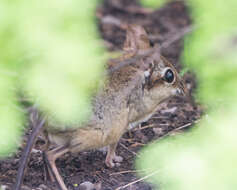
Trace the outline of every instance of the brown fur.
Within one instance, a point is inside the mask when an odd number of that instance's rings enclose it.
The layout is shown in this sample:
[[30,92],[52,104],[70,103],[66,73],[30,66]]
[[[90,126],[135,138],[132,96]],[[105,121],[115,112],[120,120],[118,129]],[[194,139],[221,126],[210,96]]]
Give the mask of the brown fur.
[[[59,132],[57,131],[49,131],[49,140],[54,141],[54,143],[59,145],[68,144],[71,151],[81,151],[101,147],[118,142],[123,133],[127,130],[127,126],[131,123],[141,121],[153,113],[156,109],[160,102],[176,93],[176,89],[179,88],[182,82],[178,75],[178,74],[174,67],[163,57],[157,60],[155,55],[151,55],[147,61],[145,57],[142,64],[147,64],[148,61],[154,63],[150,70],[152,73],[148,82],[150,84],[145,84],[144,70],[138,68],[133,64],[127,65],[112,73],[107,79],[104,86],[93,99],[92,104],[93,108],[93,112],[87,124],[75,130]],[[171,84],[166,83],[165,81],[161,80],[163,70],[167,67],[171,68],[175,75],[175,82]],[[149,44],[144,45],[144,32],[142,31],[141,33],[143,37],[141,47],[149,47]],[[134,39],[131,40],[137,40],[132,45],[139,48],[139,39]],[[136,26],[136,31],[138,30],[139,26]],[[131,31],[129,31],[129,36],[131,36]],[[127,44],[129,40],[127,38],[126,43]],[[139,36],[136,33],[136,38]]]
[[[88,122],[77,129],[62,131],[54,130],[49,126],[45,128],[50,142],[62,146],[66,146],[68,151],[76,152],[103,147],[109,145],[112,147],[107,160],[111,167],[111,163],[115,157],[115,152],[116,144],[120,138],[127,130],[129,125],[134,126],[143,121],[148,119],[156,110],[157,106],[164,100],[169,97],[175,95],[179,91],[183,91],[184,86],[174,67],[163,57],[161,57],[155,52],[149,56],[136,61],[136,63],[125,66],[111,73],[108,77],[104,85],[97,93],[92,101],[93,112]],[[133,53],[129,52],[128,56],[125,55],[123,59],[132,57],[135,52],[140,49],[145,49],[150,47],[147,35],[142,27],[138,26],[129,26],[125,46],[125,50],[132,50]],[[167,83],[163,79],[164,72],[167,67],[173,71],[175,77],[175,81],[171,83]],[[141,68],[137,66],[141,64],[149,65],[146,70],[141,69]],[[117,66],[114,64],[109,64],[110,67]]]

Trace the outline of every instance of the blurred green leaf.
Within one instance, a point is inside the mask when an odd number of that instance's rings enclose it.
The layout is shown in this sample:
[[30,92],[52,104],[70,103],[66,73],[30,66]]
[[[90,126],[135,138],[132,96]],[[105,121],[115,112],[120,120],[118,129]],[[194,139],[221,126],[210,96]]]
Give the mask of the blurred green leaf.
[[78,126],[89,117],[91,110],[91,101],[92,97],[102,83],[104,78],[104,70],[106,58],[105,50],[100,39],[95,18],[95,10],[96,6],[99,1],[95,0],[89,1],[65,0],[58,1],[54,0],[45,2],[25,0],[19,1],[12,1],[2,0],[0,3],[0,69],[1,76],[0,87],[0,99],[2,103],[0,107],[1,116],[0,141],[1,148],[0,152],[0,156],[4,156],[19,144],[20,134],[24,126],[24,116],[18,102],[18,98],[16,94],[20,91],[27,95],[31,102],[38,105],[39,109],[43,111],[48,117],[50,121],[55,123],[60,126]]
[[[78,125],[79,121],[86,120],[90,112],[90,98],[99,83],[95,81],[101,80],[103,72],[105,57],[104,49],[101,44],[96,26],[94,15],[95,11],[96,1],[90,1],[80,2],[73,0],[65,0],[58,2],[50,2],[44,3],[25,0],[22,4],[20,12],[22,16],[19,20],[23,19],[20,30],[22,38],[27,39],[26,44],[30,52],[37,54],[30,59],[31,64],[29,68],[25,69],[23,75],[28,93],[34,97],[44,111],[58,123],[70,125]],[[52,10],[55,13],[52,15]]]
[[141,4],[146,7],[153,8],[159,8],[163,6],[164,4],[168,2],[168,0],[140,0]]
[[[14,87],[14,81],[11,77],[7,76],[3,76],[6,74],[7,75],[9,74],[1,72],[0,91],[0,127],[0,148],[1,146],[0,153],[0,157],[5,156],[14,151],[20,142],[20,135],[22,131],[23,121],[23,116],[24,116],[23,112],[18,104],[17,104],[15,95],[14,90],[11,88]],[[3,71],[1,67],[0,65],[0,70]]]
[[15,17],[11,14],[15,11],[15,6],[13,2],[1,1],[0,4],[0,61],[0,73],[1,77],[0,84],[0,148],[0,157],[5,156],[14,151],[20,142],[20,135],[23,128],[24,114],[17,102],[16,91],[17,87],[16,82],[19,76],[17,71],[22,60],[21,58],[24,53],[24,48],[20,46],[21,41],[17,37],[16,33],[17,33],[16,25],[17,25]]
[[237,170],[233,166],[237,159],[237,153],[234,151],[237,146],[237,140],[236,136],[237,130],[236,125],[237,121],[235,116],[237,112],[227,111],[225,113],[226,117],[222,117],[223,113],[217,113],[209,116],[209,118],[204,119],[198,128],[193,129],[193,131],[189,133],[173,137],[159,141],[150,145],[141,152],[138,161],[138,168],[146,171],[144,175],[148,175],[155,171],[159,172],[149,180],[154,183],[164,189],[171,190],[188,190],[213,189],[217,190],[230,189],[235,189],[237,184],[236,181]]
[[228,0],[224,2],[219,0],[212,0],[208,1],[200,0],[190,0],[189,4],[194,25],[198,26],[196,30],[185,39],[185,43],[183,57],[183,62],[196,73],[198,80],[197,98],[201,103],[207,107],[208,113],[201,123],[188,133],[174,137],[168,138],[153,144],[142,151],[141,155],[136,164],[139,169],[147,169],[147,175],[154,171],[158,171],[156,176],[151,177],[150,181],[167,190],[208,190],[213,189],[217,190],[230,189],[235,189],[237,185],[236,179],[237,171],[233,165],[237,160],[237,155],[236,151],[237,143],[237,130],[236,126],[237,102],[237,91],[236,87],[237,81],[237,58],[236,53],[237,19],[237,13],[236,9],[237,5],[237,1],[233,0]]

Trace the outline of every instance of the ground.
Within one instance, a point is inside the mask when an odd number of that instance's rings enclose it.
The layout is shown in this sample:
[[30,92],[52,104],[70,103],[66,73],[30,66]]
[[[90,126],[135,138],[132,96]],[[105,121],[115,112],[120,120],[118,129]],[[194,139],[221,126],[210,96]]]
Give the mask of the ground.
[[[87,181],[94,183],[100,182],[103,190],[113,190],[139,179],[135,172],[134,161],[139,154],[139,150],[155,139],[157,140],[168,135],[174,135],[191,127],[200,118],[201,112],[201,108],[196,103],[175,97],[163,103],[152,118],[147,123],[142,123],[141,127],[133,130],[129,133],[125,134],[120,141],[117,151],[124,159],[120,167],[111,169],[106,167],[104,163],[105,155],[100,151],[94,151],[84,152],[73,155],[67,154],[57,161],[57,165],[63,177],[66,184],[70,190],[74,190],[78,189],[77,184]],[[148,33],[152,44],[160,44],[170,39],[170,38],[189,26],[191,22],[188,15],[188,10],[182,1],[177,1],[169,3],[159,10],[152,12],[139,6],[138,2],[134,0],[107,0],[97,8],[98,27],[109,51],[121,50],[122,45],[125,38],[125,31],[118,26],[118,22],[138,24],[144,26]],[[42,149],[43,141],[38,138],[30,159],[24,180],[24,189],[57,189],[50,183],[44,181],[43,172],[44,165],[41,152],[36,150]],[[10,187],[15,182],[20,156],[25,143],[23,143],[16,155],[0,161],[0,183]],[[166,49],[162,50],[162,54],[179,70],[183,67],[180,63],[180,56],[183,49],[183,40],[181,39],[173,43]],[[120,189],[141,190],[147,190],[154,189],[151,184],[141,181]],[[194,90],[196,86],[195,76],[190,72],[188,72],[184,75],[184,79],[190,92]],[[27,130],[24,140],[26,139],[31,130]],[[110,17],[109,21],[105,19]]]

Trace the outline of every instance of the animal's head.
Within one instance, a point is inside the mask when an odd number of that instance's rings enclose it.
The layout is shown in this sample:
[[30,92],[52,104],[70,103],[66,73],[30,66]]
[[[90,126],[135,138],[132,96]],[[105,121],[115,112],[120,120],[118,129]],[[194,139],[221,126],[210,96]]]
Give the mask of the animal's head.
[[145,64],[146,68],[144,72],[144,79],[145,77],[144,85],[144,89],[149,95],[150,93],[151,98],[160,102],[168,98],[168,97],[176,95],[185,96],[187,95],[187,91],[182,79],[181,78],[178,73],[174,66],[170,63],[164,57],[160,56],[158,52],[154,52],[153,54],[144,60],[143,59],[143,64]]
[[131,51],[135,52],[135,56],[143,53],[146,51],[149,53],[142,58],[141,57],[141,62],[138,63],[140,68],[144,70],[144,91],[149,94],[153,100],[160,102],[169,97],[175,95],[179,95],[183,96],[187,94],[187,91],[183,82],[177,71],[173,65],[167,60],[162,56],[160,54],[159,49],[156,45],[154,48],[151,48],[149,38],[144,28],[138,25],[128,25],[127,30],[126,40],[124,44],[124,50]]

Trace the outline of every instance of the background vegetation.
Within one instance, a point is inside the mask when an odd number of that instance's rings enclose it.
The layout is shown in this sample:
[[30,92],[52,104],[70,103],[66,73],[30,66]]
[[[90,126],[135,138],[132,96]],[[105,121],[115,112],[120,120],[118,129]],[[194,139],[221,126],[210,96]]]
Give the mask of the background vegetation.
[[[20,140],[20,135],[26,123],[25,112],[21,105],[21,99],[26,99],[36,105],[50,117],[50,121],[55,123],[59,126],[75,126],[84,121],[90,113],[90,98],[100,83],[103,73],[104,63],[106,56],[98,35],[94,14],[97,0],[84,1],[67,0],[40,2],[26,0],[18,1],[1,0],[0,5],[0,98],[0,157],[6,156],[15,150]],[[236,124],[237,104],[236,100],[237,94],[237,56],[236,51],[237,21],[236,0],[208,0],[187,0],[195,29],[193,33],[185,38],[185,49],[183,55],[183,63],[196,73],[199,85],[196,97],[205,108],[206,113],[198,126],[188,133],[178,136],[169,138],[152,144],[142,151],[140,158],[137,162],[137,167],[146,171],[145,175],[157,173],[149,180],[165,189],[169,190],[212,189],[218,190],[229,189],[234,189],[237,185],[236,179],[237,171],[234,166],[237,161],[237,134]],[[148,0],[143,0],[142,3],[147,6],[160,6],[166,1]]]
[[[97,86],[103,78],[103,69],[106,56],[97,31],[97,27],[94,14],[98,1],[94,0],[87,1],[67,0],[40,2],[27,0],[15,1],[1,0],[0,5],[0,71],[1,75],[0,86],[0,99],[1,103],[0,110],[0,157],[7,155],[15,149],[19,143],[21,132],[25,125],[25,111],[21,108],[20,103],[22,99],[26,99],[34,104],[45,113],[49,118],[50,122],[54,122],[58,126],[74,126],[85,120],[90,112],[90,98]],[[20,91],[25,96],[18,96]]]
[[[206,113],[199,125],[195,126],[193,130],[188,133],[174,137],[170,137],[159,142],[152,143],[149,147],[144,149],[140,158],[137,163],[138,168],[146,169],[146,176],[156,171],[150,181],[158,185],[163,189],[170,190],[188,190],[213,189],[217,190],[230,189],[235,189],[237,185],[236,179],[237,171],[233,164],[237,162],[237,155],[236,151],[237,143],[237,130],[236,125],[237,103],[236,99],[237,91],[236,87],[237,81],[237,56],[236,52],[237,48],[236,40],[237,32],[237,10],[236,12],[237,2],[234,0],[228,0],[224,2],[220,0],[189,0],[187,3],[189,7],[195,29],[193,33],[185,38],[185,47],[183,55],[183,61],[185,65],[194,71],[198,79],[198,89],[196,95],[197,99],[205,108]],[[146,5],[154,6],[155,1],[144,1]]]

